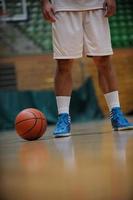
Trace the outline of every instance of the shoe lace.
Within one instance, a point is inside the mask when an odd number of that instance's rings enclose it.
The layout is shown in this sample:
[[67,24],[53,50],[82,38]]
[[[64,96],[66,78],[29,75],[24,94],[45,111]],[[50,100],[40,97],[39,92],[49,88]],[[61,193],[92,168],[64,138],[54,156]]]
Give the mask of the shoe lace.
[[111,119],[112,119],[119,122],[120,121],[123,123],[128,123],[127,119],[125,118],[121,110],[119,108],[117,112],[115,111],[111,111],[110,114]]
[[59,125],[64,126],[65,124],[65,126],[69,124],[70,122],[70,117],[66,115],[61,116],[61,114],[58,118],[57,126],[61,126]]

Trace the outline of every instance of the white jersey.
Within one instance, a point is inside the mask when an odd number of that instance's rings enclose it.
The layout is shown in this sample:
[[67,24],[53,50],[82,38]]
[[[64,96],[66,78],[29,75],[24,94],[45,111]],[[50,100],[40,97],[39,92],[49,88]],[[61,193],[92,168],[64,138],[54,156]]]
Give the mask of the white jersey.
[[86,10],[101,9],[103,8],[103,4],[105,0],[51,0],[54,6],[56,12],[57,11],[82,11]]

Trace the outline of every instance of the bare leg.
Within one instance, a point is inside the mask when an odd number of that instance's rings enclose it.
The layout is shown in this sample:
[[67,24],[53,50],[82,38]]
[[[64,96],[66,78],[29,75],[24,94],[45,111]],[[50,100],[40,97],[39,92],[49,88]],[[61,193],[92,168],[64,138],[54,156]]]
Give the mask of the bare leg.
[[107,93],[111,92],[116,91],[118,90],[117,81],[115,71],[112,65],[110,60],[110,56],[95,56],[97,57],[93,57],[93,59],[97,67],[98,72],[99,82],[100,87],[105,95],[106,92]]
[[55,77],[55,92],[56,96],[71,96],[72,90],[72,77],[71,72],[72,68],[73,60],[67,59],[68,60],[60,59],[62,60],[57,60],[57,67]]

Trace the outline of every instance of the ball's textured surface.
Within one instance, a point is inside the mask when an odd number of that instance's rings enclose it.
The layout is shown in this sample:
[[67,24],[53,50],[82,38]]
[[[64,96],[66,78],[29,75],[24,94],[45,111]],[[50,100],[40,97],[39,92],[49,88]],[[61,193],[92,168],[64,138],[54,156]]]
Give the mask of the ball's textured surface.
[[47,121],[43,113],[40,111],[36,109],[32,108],[28,108],[21,111],[17,116],[15,121],[15,125],[16,131],[21,138],[28,140],[35,140],[39,138],[45,133],[47,126]]

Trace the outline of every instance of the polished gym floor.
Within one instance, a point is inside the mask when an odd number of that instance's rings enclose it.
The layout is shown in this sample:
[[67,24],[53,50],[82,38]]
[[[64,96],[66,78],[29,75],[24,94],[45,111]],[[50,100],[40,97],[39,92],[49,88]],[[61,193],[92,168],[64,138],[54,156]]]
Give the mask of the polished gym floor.
[[0,200],[133,200],[133,130],[116,132],[112,131],[109,121],[105,120],[106,121],[99,121],[82,124],[73,124],[72,129],[72,137],[54,139],[52,135],[53,127],[48,127],[46,134],[39,140],[30,142],[25,141],[16,135],[15,131],[3,132],[0,135]]

